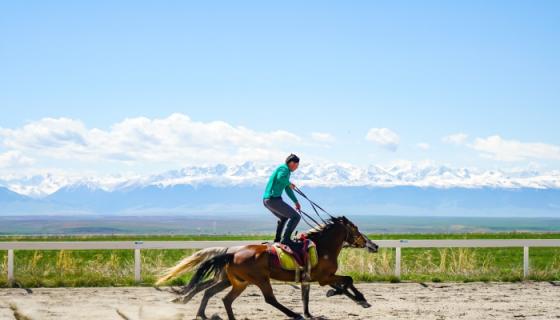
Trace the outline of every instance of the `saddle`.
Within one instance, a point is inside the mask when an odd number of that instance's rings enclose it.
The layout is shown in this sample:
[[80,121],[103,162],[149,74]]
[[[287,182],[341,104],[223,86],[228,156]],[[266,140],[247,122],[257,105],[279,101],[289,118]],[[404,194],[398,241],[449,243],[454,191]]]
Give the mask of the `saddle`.
[[306,239],[304,235],[300,238],[301,244],[293,248],[280,243],[273,243],[268,245],[268,251],[270,254],[272,264],[285,270],[294,271],[309,266],[312,268],[318,264],[318,257],[315,243],[309,239]]

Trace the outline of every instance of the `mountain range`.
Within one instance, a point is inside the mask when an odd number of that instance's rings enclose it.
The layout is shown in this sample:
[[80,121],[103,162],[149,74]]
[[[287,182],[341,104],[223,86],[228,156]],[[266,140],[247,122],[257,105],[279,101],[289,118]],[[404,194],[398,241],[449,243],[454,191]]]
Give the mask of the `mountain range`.
[[[312,198],[337,213],[365,215],[501,216],[537,216],[560,217],[560,171],[541,173],[536,170],[485,170],[426,165],[421,166],[404,163],[386,168],[378,166],[360,167],[342,164],[327,164],[304,166],[294,174],[292,180]],[[0,178],[0,215],[78,215],[96,214],[119,215],[255,215],[264,212],[261,197],[268,176],[275,167],[248,162],[241,165],[192,166],[157,174],[126,176],[122,175],[85,177],[48,174],[31,176]]]

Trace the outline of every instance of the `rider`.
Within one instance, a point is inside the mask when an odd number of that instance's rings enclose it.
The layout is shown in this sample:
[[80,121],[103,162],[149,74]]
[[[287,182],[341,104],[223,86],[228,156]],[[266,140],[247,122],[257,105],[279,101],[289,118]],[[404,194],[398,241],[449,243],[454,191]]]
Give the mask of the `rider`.
[[[298,212],[301,209],[300,204],[293,191],[295,185],[290,182],[290,174],[298,168],[300,159],[296,155],[292,154],[286,158],[285,164],[280,165],[272,174],[268,182],[263,198],[264,206],[270,210],[279,219],[276,232],[275,242],[281,242],[287,245],[295,245],[294,241],[291,239],[291,235],[295,229],[301,218]],[[289,198],[294,202],[296,210],[284,202],[281,196],[284,190],[285,190]],[[282,238],[281,237],[285,224],[289,220],[288,224]]]

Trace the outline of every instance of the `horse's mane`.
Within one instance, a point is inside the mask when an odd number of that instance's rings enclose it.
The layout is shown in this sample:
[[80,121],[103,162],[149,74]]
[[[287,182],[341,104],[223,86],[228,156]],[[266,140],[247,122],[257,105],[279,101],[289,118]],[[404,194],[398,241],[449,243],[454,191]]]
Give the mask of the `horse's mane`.
[[332,217],[327,220],[325,224],[322,224],[318,226],[307,231],[307,236],[310,237],[317,236],[332,228],[334,226],[342,222],[344,218],[345,217]]

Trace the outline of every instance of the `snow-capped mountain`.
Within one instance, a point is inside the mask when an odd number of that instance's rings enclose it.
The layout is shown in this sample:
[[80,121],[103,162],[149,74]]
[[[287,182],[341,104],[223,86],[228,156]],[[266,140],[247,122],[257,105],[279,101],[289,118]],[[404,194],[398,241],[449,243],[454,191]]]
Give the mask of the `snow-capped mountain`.
[[[541,172],[534,170],[484,170],[473,168],[452,168],[447,166],[419,165],[406,162],[388,167],[374,166],[362,167],[346,164],[327,164],[303,165],[293,176],[293,181],[303,187],[385,187],[408,186],[444,188],[521,188],[554,189],[560,188],[560,171]],[[257,186],[266,183],[270,173],[274,170],[274,166],[246,162],[240,165],[228,166],[221,164],[210,166],[192,166],[151,175],[132,175],[96,176],[60,175],[49,174],[19,177],[15,176],[0,177],[0,185],[17,193],[36,198],[45,197],[63,188],[87,188],[93,190],[97,189],[109,192],[151,186],[166,187],[178,185],[198,186],[202,185],[219,186]]]
[[[344,164],[303,165],[293,176],[292,180],[314,199],[335,211],[353,214],[499,216],[560,216],[560,171],[542,173],[535,170],[482,170],[476,169],[404,163],[387,167],[376,166],[362,167]],[[262,214],[262,190],[274,166],[257,164],[248,162],[237,166],[216,165],[210,166],[195,166],[149,175],[82,176],[48,174],[23,177],[11,176],[0,180],[0,215],[85,214],[180,215],[189,214],[202,215],[225,214]]]
[[0,187],[0,202],[17,201],[19,201],[25,199],[25,197],[21,195],[6,188]]

